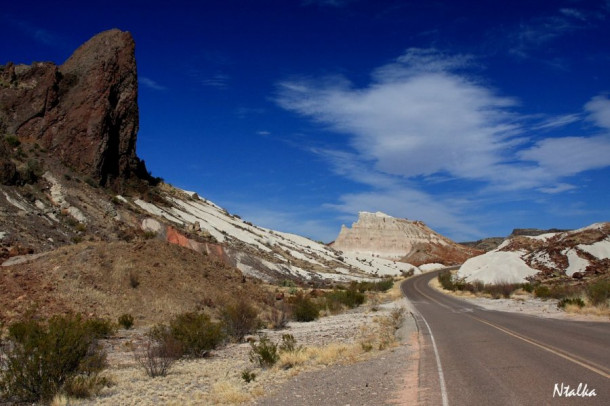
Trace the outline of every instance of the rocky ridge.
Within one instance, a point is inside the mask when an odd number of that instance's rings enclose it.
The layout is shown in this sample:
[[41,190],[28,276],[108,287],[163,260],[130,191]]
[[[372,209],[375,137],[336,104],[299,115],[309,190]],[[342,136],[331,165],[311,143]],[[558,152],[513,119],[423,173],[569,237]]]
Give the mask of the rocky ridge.
[[466,261],[458,271],[458,275],[469,281],[478,280],[488,283],[497,283],[501,282],[520,283],[532,279],[547,279],[568,278],[579,279],[602,276],[610,273],[610,223],[598,223],[576,230],[541,234],[533,236],[518,235],[506,240],[496,249],[478,257]]

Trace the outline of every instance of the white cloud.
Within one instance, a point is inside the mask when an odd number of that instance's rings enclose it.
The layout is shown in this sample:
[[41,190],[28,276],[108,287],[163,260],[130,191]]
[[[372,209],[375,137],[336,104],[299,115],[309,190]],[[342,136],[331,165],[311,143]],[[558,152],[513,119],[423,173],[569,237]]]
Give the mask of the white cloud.
[[149,78],[140,76],[138,79],[140,85],[141,85],[150,89],[155,90],[160,90],[158,91],[166,90],[166,87],[163,86],[159,84],[155,81]]
[[590,119],[594,122],[600,127],[610,130],[610,97],[600,95],[595,97],[585,105],[585,110],[590,114]]
[[568,114],[549,118],[538,124],[533,126],[532,129],[534,130],[553,129],[566,126],[568,125],[582,120],[582,116],[579,114]]
[[593,137],[573,137],[551,138],[545,139],[537,143],[532,147],[519,153],[519,157],[524,160],[535,161],[538,166],[542,168],[554,178],[564,177],[574,175],[587,170],[604,168],[610,165],[610,138],[606,136],[597,136]]
[[520,132],[518,126],[512,122],[511,115],[506,108],[515,104],[514,100],[496,95],[488,89],[466,78],[443,69],[464,66],[465,58],[446,58],[438,53],[410,50],[394,63],[374,71],[374,81],[368,88],[356,89],[344,79],[335,78],[323,80],[319,83],[304,81],[281,82],[278,102],[282,107],[312,118],[336,131],[352,135],[351,144],[362,158],[373,162],[377,171],[408,177],[446,172],[455,177],[478,179],[490,178],[490,168],[503,160],[504,151],[511,146],[512,137]]
[[[318,148],[310,151],[327,158],[336,174],[368,186],[370,191],[342,195],[337,203],[329,206],[346,213],[364,210],[380,210],[402,217],[406,215],[421,219],[432,225],[439,224],[455,232],[469,230],[467,218],[448,196],[424,192],[429,178],[451,181],[468,181],[468,189],[456,198],[466,199],[508,192],[535,191],[555,194],[570,191],[576,187],[567,179],[588,170],[610,166],[610,139],[607,135],[559,137],[552,130],[583,120],[582,112],[532,122],[532,117],[515,113],[519,105],[515,99],[501,95],[482,82],[470,76],[466,70],[474,60],[467,56],[449,56],[434,50],[410,49],[398,59],[373,71],[371,83],[358,89],[344,77],[338,76],[319,79],[294,79],[279,83],[276,101],[281,107],[311,119],[329,130],[348,135],[349,145],[342,150]],[[598,95],[585,105],[585,111],[599,127],[610,128],[610,99]],[[538,130],[544,130],[549,138],[541,138]]]
[[539,189],[541,192],[549,194],[556,194],[561,193],[567,191],[573,190],[577,188],[575,185],[572,185],[564,183],[561,183],[551,187],[543,187]]

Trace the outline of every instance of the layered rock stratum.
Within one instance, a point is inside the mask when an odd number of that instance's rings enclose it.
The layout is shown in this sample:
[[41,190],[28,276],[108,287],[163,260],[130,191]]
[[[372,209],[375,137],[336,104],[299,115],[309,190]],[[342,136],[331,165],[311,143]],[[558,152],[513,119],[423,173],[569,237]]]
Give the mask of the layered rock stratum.
[[343,225],[337,238],[332,244],[333,248],[346,252],[376,256],[392,260],[398,260],[416,265],[420,265],[428,263],[440,263],[446,265],[458,264],[473,256],[481,254],[482,251],[460,245],[434,231],[421,221],[396,218],[380,212],[373,213],[367,212],[359,212],[358,222],[353,223],[351,229]]

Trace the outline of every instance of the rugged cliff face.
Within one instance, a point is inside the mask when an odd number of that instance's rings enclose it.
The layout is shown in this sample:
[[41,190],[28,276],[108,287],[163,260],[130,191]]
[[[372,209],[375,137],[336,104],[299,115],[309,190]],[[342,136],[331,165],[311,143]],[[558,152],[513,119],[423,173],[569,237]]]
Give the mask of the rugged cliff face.
[[74,170],[88,176],[100,185],[112,185],[119,180],[133,176],[146,177],[147,173],[143,164],[136,156],[136,137],[138,129],[137,76],[134,41],[129,33],[115,29],[98,34],[77,49],[61,67],[49,62],[38,62],[28,66],[9,63],[0,69],[0,132],[4,135],[15,137],[22,143],[39,146]]
[[380,212],[374,213],[360,212],[358,220],[351,228],[343,226],[338,237],[333,244],[333,248],[343,251],[374,255],[389,259],[404,261],[417,266],[427,263],[440,263],[448,265],[457,264],[483,252],[457,244],[427,227],[423,222],[395,218]]

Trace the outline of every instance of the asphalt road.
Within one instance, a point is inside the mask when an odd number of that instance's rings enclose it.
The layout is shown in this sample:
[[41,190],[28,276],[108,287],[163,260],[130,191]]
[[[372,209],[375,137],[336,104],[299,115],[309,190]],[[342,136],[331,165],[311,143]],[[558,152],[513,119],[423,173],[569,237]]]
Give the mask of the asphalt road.
[[414,313],[420,333],[419,404],[447,405],[610,405],[610,323],[578,322],[543,318],[512,313],[487,310],[436,291],[427,284],[440,272],[433,272],[406,280],[400,287],[415,309]]

